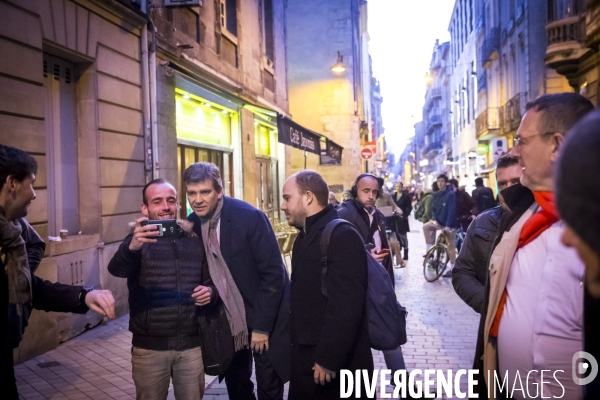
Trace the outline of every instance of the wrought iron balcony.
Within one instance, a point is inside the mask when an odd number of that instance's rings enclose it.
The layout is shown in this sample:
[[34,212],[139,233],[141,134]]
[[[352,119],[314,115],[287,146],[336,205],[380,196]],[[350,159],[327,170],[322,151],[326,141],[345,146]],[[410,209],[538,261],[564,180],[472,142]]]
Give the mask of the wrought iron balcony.
[[434,130],[436,127],[441,126],[443,122],[441,116],[438,114],[433,114],[428,117],[427,124],[427,134],[431,134]]
[[423,153],[426,157],[431,158],[429,157],[434,157],[439,154],[439,151],[443,150],[443,145],[441,141],[435,141],[426,146]]
[[490,107],[483,111],[476,119],[476,137],[479,139],[485,139],[486,136],[490,134],[495,134],[500,128],[500,118],[499,109],[495,107]]
[[503,108],[503,114],[502,129],[506,132],[515,131],[519,126],[524,112],[526,101],[526,93],[519,93],[508,101]]

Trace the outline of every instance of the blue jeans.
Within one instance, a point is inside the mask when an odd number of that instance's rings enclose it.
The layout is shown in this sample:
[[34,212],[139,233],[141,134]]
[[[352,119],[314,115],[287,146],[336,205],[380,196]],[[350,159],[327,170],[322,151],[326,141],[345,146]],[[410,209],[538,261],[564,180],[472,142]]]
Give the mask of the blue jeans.
[[136,389],[136,400],[163,400],[167,398],[170,380],[173,379],[173,387],[175,398],[185,400],[200,400],[204,395],[205,377],[201,348],[197,347],[181,351],[169,350],[164,351],[150,350],[132,346],[132,374]]

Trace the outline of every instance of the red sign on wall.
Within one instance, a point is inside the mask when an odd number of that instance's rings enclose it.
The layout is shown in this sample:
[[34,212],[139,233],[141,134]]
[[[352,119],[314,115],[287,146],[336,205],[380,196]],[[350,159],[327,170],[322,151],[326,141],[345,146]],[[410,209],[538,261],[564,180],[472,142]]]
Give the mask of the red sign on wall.
[[365,148],[361,150],[361,157],[366,160],[368,160],[372,158],[373,154],[372,150],[368,148]]

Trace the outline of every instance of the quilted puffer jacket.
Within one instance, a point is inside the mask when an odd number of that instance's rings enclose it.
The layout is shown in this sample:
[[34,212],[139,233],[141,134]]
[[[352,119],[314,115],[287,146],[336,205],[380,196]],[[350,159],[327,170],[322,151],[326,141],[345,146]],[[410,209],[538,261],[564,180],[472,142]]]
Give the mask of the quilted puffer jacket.
[[174,238],[157,238],[157,243],[145,243],[140,251],[132,251],[128,248],[134,234],[129,234],[124,240],[108,265],[109,272],[114,276],[127,278],[129,293],[130,321],[129,328],[133,334],[132,345],[138,347],[153,350],[179,350],[199,346],[199,329],[197,315],[197,309],[191,296],[197,285],[210,286],[213,294],[209,306],[214,303],[218,295],[210,277],[202,241],[191,233],[191,226]]

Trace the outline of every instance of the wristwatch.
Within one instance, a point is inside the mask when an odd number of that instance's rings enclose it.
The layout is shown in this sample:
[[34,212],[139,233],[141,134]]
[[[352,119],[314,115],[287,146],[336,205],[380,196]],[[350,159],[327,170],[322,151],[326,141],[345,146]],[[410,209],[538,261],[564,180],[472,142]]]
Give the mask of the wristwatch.
[[79,306],[81,307],[85,305],[85,299],[88,293],[94,290],[94,287],[90,287],[84,286],[80,293],[79,298]]

